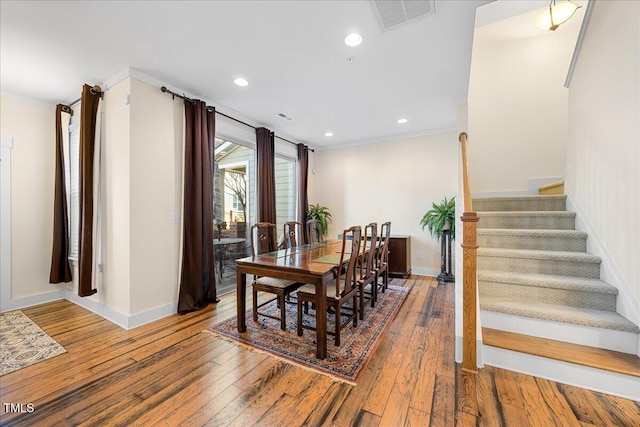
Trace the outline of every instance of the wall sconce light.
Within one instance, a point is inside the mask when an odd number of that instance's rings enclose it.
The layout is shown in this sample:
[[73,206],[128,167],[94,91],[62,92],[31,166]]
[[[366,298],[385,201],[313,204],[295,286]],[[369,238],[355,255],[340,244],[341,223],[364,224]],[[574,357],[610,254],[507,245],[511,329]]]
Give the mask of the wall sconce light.
[[537,19],[535,24],[544,31],[554,31],[562,24],[572,17],[577,9],[581,7],[569,0],[556,2],[556,0],[551,0],[548,8]]

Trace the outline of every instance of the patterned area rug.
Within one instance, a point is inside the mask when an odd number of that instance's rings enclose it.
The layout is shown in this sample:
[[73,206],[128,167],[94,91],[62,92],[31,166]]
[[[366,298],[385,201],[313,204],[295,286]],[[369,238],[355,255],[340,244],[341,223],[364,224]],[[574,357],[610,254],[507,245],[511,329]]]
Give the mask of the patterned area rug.
[[20,310],[0,314],[0,376],[4,375],[31,365],[48,359],[66,352],[66,350],[25,315]]
[[[385,293],[379,293],[379,300],[373,309],[365,301],[365,317],[363,321],[358,320],[358,327],[347,326],[341,333],[341,347],[335,347],[333,335],[327,337],[327,358],[323,360],[316,359],[316,350],[315,331],[304,329],[302,338],[297,336],[297,309],[295,304],[287,304],[287,330],[281,331],[279,321],[259,316],[258,322],[253,322],[252,309],[246,311],[247,332],[241,334],[237,330],[237,318],[233,317],[206,330],[254,350],[263,351],[289,362],[330,376],[338,380],[353,384],[375,350],[382,336],[397,313],[410,290],[409,287],[397,286],[405,281],[394,279],[389,285]],[[277,316],[279,312],[275,300],[260,309],[261,312],[271,312]],[[303,323],[314,326],[315,322],[314,311],[310,309],[308,315],[303,315]],[[335,330],[335,316],[328,313],[329,330]]]

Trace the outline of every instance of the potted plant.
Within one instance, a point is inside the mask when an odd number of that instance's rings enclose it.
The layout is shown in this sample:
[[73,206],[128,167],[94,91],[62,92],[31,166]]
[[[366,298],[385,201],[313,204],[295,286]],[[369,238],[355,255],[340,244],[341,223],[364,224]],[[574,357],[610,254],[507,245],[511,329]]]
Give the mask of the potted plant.
[[427,227],[432,237],[439,241],[445,236],[441,243],[441,272],[438,278],[439,283],[452,282],[455,280],[451,267],[451,240],[455,238],[455,196],[448,200],[446,197],[439,203],[432,202],[432,209],[427,211],[420,222],[423,229]]
[[328,230],[328,223],[331,222],[331,215],[327,207],[321,206],[319,203],[314,205],[309,205],[307,212],[307,220],[316,220],[319,226],[319,231],[320,236],[321,240]]
[[451,230],[451,239],[455,239],[455,196],[449,200],[445,197],[440,203],[432,202],[432,209],[426,212],[420,222],[423,230],[426,226],[432,237],[433,237],[439,242],[444,230]]

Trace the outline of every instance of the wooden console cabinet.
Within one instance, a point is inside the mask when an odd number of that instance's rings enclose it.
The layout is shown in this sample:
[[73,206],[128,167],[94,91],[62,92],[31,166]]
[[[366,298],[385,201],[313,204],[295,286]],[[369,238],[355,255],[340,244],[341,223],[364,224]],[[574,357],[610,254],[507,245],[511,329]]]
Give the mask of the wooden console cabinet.
[[411,273],[411,236],[405,235],[391,235],[389,243],[389,275],[392,277],[401,277],[406,279]]

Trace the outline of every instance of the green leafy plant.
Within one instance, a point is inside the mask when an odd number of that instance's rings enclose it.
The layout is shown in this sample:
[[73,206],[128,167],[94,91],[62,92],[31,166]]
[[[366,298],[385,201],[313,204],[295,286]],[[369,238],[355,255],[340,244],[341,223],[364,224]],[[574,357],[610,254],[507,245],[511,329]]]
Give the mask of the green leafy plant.
[[446,225],[448,225],[451,231],[451,238],[455,240],[455,196],[448,200],[445,196],[444,200],[439,203],[432,202],[432,209],[425,213],[420,222],[423,230],[426,226],[432,237],[439,241],[442,235],[442,232]]
[[307,212],[307,220],[317,220],[319,227],[319,233],[321,238],[327,233],[328,229],[328,223],[331,222],[331,214],[327,207],[322,206],[319,204],[314,205],[309,205]]

